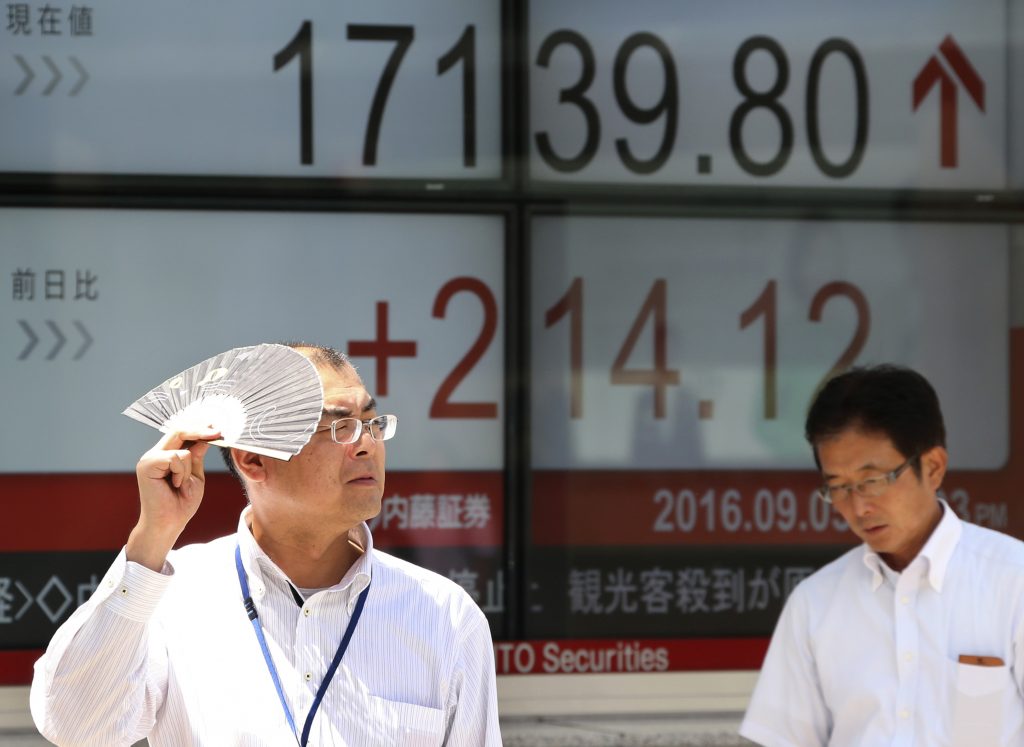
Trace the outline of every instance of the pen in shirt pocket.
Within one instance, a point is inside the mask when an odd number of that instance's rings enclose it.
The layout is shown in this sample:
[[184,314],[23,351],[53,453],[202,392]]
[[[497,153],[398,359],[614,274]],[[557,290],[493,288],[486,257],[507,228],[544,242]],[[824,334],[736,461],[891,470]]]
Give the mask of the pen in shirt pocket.
[[958,663],[984,667],[1001,667],[1005,665],[1003,661],[1000,657],[975,655],[961,654],[958,659]]

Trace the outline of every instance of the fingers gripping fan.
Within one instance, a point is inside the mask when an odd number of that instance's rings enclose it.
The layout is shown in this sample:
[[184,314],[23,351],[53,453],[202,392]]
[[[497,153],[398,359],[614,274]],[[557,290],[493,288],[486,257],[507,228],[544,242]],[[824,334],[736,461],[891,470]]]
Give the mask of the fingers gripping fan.
[[223,438],[211,442],[216,445],[234,447],[287,461],[302,449],[313,434],[322,414],[323,398],[321,382],[314,364],[299,352],[285,345],[262,344],[233,349],[208,359],[165,381],[125,409],[123,414],[166,433],[212,426],[221,432]]

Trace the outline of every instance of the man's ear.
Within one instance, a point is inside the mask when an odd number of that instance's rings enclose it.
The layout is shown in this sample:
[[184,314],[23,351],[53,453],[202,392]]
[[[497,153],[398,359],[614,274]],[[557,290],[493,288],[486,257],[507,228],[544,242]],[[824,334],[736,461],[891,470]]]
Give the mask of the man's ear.
[[948,454],[945,448],[938,445],[921,454],[921,465],[922,479],[931,491],[938,491],[942,484],[948,465]]
[[259,454],[231,447],[230,452],[231,456],[239,473],[248,481],[255,482],[262,482],[266,480],[267,474],[267,463],[268,458]]

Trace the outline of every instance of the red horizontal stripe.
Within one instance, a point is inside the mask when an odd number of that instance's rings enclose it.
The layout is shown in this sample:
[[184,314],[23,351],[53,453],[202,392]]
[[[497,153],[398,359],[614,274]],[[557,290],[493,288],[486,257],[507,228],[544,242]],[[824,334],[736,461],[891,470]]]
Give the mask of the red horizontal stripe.
[[[594,666],[600,666],[602,672],[755,670],[760,668],[769,642],[769,638],[701,639],[628,639],[580,639],[513,641],[498,641],[494,643],[498,674],[551,673],[593,673]],[[33,663],[43,652],[37,649],[0,651],[0,685],[25,685],[30,683]],[[666,668],[659,669],[663,661]]]
[[[17,527],[17,531],[5,531],[0,542],[0,552],[99,550],[116,550],[123,546],[138,517],[137,483],[134,473],[63,474],[0,474],[0,495],[4,496],[4,522],[7,527]],[[414,495],[487,495],[490,507],[490,519],[481,527],[451,529],[399,527],[397,520],[375,533],[375,541],[382,546],[500,546],[503,541],[504,513],[503,472],[392,472],[387,475],[385,498],[398,494],[408,498]],[[238,483],[226,472],[208,474],[207,492],[200,510],[186,528],[178,545],[208,540],[234,532],[245,498]]]
[[573,545],[596,546],[702,544],[833,544],[849,541],[847,533],[836,528],[834,515],[826,504],[812,505],[812,494],[819,483],[814,472],[664,471],[590,471],[535,471],[533,482],[533,542],[543,545]]
[[[837,513],[812,495],[819,482],[814,473],[796,472],[622,471],[541,471],[533,474],[532,542],[539,545],[607,546],[664,545],[839,545],[857,542]],[[997,472],[966,471],[949,473],[943,486],[953,508],[967,520],[1024,538],[1024,512],[1012,499],[1024,476],[1021,456],[1015,452],[1009,464]]]
[[571,674],[668,672],[673,671],[759,670],[769,643],[769,638],[753,638],[635,639],[586,639],[499,641],[494,646],[498,674]]
[[[95,473],[83,474],[0,474],[0,495],[5,496],[5,521],[18,528],[17,532],[5,532],[0,547],[2,552],[96,550],[117,550],[123,545],[138,516],[137,484],[134,473],[120,474]],[[245,502],[238,484],[227,473],[213,473],[208,476],[207,494],[199,511],[182,536],[182,543],[206,540],[233,531]]]

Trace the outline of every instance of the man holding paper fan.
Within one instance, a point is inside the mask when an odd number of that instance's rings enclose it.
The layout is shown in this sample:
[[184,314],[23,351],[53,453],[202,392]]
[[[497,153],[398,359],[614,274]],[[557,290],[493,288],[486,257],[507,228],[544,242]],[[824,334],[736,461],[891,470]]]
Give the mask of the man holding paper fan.
[[[385,478],[385,442],[394,436],[398,418],[376,413],[376,403],[345,356],[330,348],[301,344],[235,349],[182,373],[140,400],[125,413],[169,431],[137,463],[141,514],[123,549],[92,598],[63,624],[36,666],[31,695],[32,716],[43,735],[60,745],[129,745],[147,736],[151,745],[312,745],[323,746],[444,745],[473,747],[500,745],[492,644],[485,616],[465,591],[447,579],[375,549],[365,521],[379,513]],[[231,471],[241,480],[249,499],[235,534],[204,544],[171,549],[204,498],[203,458],[211,443],[222,444]],[[271,389],[280,399],[254,416],[254,397],[237,393],[255,381],[252,391]],[[225,424],[203,419],[212,411],[194,402],[212,398]],[[159,407],[176,416],[191,408],[187,419],[152,415]],[[313,384],[301,393],[295,382],[313,375]],[[298,367],[282,376],[281,366]]]

